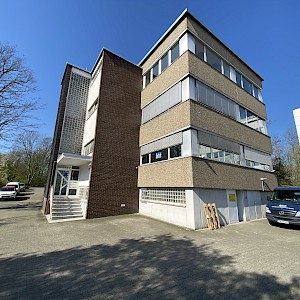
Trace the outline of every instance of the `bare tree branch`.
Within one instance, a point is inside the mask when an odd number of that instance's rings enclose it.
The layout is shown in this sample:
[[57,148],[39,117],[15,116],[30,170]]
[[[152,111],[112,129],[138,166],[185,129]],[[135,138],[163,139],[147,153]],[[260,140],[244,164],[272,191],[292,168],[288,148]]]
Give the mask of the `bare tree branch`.
[[7,140],[11,138],[10,132],[20,132],[20,130],[25,130],[34,126],[33,118],[30,113],[36,110],[41,109],[41,107],[36,99],[32,98],[32,96],[36,91],[36,83],[33,75],[30,69],[25,65],[24,58],[17,55],[15,47],[5,44],[0,43],[0,140]]

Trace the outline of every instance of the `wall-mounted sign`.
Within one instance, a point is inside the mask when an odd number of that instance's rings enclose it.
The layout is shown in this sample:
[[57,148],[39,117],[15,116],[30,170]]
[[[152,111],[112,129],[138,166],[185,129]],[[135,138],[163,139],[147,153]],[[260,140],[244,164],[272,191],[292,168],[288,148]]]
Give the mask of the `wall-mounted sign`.
[[156,159],[160,159],[162,157],[162,153],[160,150],[158,153],[157,151],[155,155]]
[[230,194],[228,195],[229,197],[229,201],[231,202],[235,202],[236,200],[236,195],[234,194]]

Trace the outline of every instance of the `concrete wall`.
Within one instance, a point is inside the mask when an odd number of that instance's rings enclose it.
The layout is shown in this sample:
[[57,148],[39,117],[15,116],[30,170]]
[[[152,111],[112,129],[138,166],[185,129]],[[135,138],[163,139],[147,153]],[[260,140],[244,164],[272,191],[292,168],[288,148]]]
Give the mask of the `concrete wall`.
[[[207,44],[232,65],[239,71],[246,75],[250,79],[254,82],[261,87],[262,85],[262,78],[247,65],[236,55],[227,47],[218,38],[214,36],[201,24],[199,24],[193,16],[189,16],[187,21],[187,25],[188,29],[198,36]],[[258,51],[257,55],[259,55],[259,46]],[[250,43],[250,38],[249,41]]]

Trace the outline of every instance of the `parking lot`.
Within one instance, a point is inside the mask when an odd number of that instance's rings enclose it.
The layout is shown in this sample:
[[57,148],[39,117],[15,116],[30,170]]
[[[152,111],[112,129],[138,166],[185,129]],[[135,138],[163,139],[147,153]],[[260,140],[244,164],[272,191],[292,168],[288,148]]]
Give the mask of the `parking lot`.
[[188,230],[138,215],[133,215],[69,222],[48,224],[41,212],[42,198],[42,189],[38,188],[27,192],[14,201],[0,201],[1,254],[0,267],[0,299],[182,299],[300,299],[300,230],[295,228],[271,227],[265,219],[232,225],[213,231],[205,229],[196,231]]

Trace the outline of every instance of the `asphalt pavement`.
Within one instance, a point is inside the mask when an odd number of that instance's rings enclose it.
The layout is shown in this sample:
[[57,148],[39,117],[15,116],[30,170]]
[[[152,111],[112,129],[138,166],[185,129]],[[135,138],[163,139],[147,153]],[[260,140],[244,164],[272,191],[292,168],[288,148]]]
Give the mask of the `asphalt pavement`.
[[41,211],[43,189],[35,188],[13,201],[0,201],[0,299],[226,299],[295,299],[300,300],[300,230],[295,228],[270,226],[265,219],[226,226],[214,231],[204,230],[192,231],[138,215],[131,215],[49,224]]

